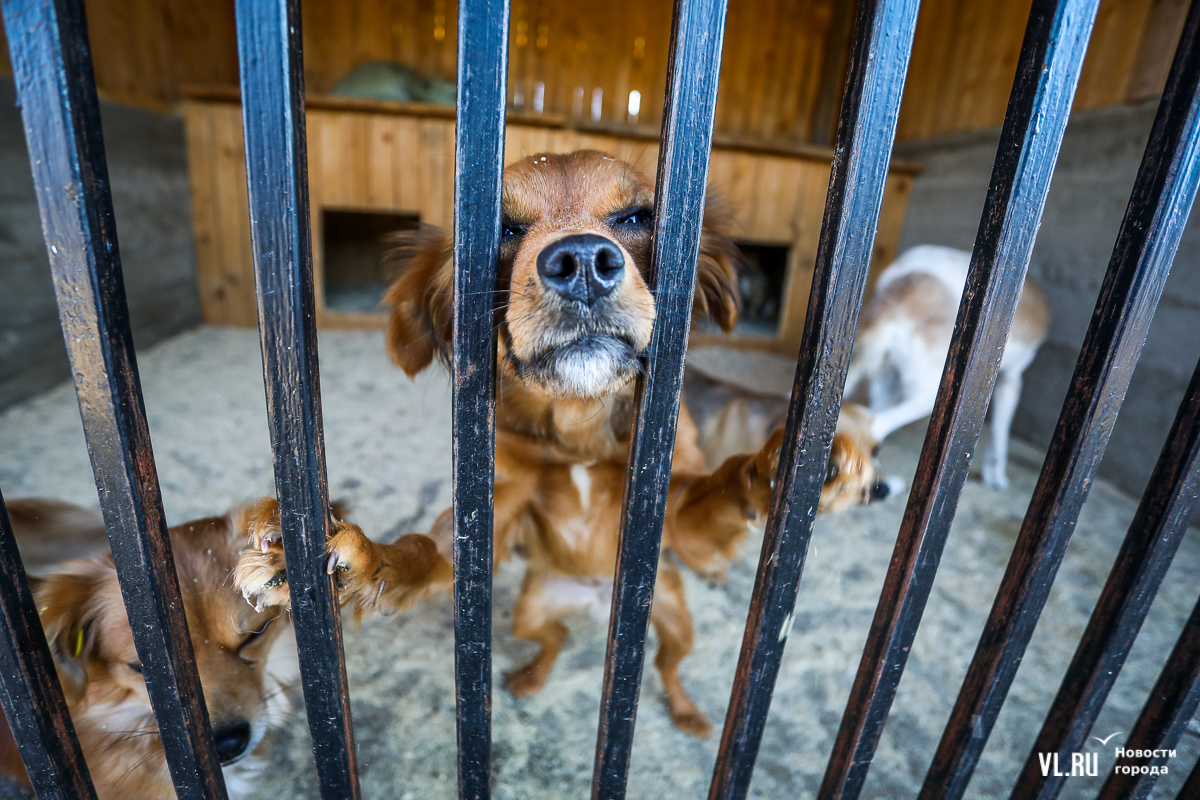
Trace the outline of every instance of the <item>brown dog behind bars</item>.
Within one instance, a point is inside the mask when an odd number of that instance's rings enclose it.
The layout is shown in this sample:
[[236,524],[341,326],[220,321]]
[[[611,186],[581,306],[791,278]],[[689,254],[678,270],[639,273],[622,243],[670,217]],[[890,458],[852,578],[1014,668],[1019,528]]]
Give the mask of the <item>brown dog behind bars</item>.
[[[6,504],[27,569],[41,619],[99,800],[160,800],[175,796],[102,520],[97,513],[54,500],[28,498],[11,500]],[[278,511],[274,499],[267,498],[223,515],[186,522],[170,529],[171,544],[190,634],[218,753],[230,799],[248,796],[266,762],[262,742],[266,731],[283,723],[290,713],[289,690],[296,681],[298,670],[290,615],[280,608],[254,609],[232,588],[231,574],[251,532],[278,530]],[[0,772],[28,786],[27,776],[7,725],[0,723]],[[427,587],[437,586],[437,564],[425,567]],[[442,559],[443,582],[449,582],[450,565]],[[356,527],[341,521],[334,526],[338,533]],[[437,559],[436,548],[422,536]]]
[[[528,567],[513,614],[513,635],[539,643],[537,656],[507,676],[505,687],[518,697],[540,690],[569,632],[560,620],[569,611],[590,610],[603,620],[609,612],[636,379],[656,319],[655,300],[646,282],[653,222],[653,185],[631,165],[594,150],[565,154],[534,154],[508,167],[505,173],[497,307],[498,363],[494,552],[497,565],[516,553]],[[764,518],[770,499],[782,434],[778,431],[758,452],[731,457],[710,473],[704,466],[695,428],[685,406],[679,415],[662,546],[703,576],[720,577],[751,524]],[[449,237],[429,230],[397,252],[401,274],[384,299],[390,310],[387,341],[389,355],[410,377],[450,354],[453,280]],[[712,725],[683,689],[678,666],[694,644],[692,623],[675,559],[660,561],[651,618],[660,643],[656,659],[672,720],[685,732],[707,738]],[[406,554],[355,535],[342,535],[330,543],[331,561],[360,602],[375,608],[392,608],[408,596],[398,586],[421,584]],[[737,320],[736,252],[721,214],[709,209],[704,222],[693,311],[730,332]],[[287,604],[283,552],[275,539],[255,540],[238,570],[239,587],[257,602]],[[432,538],[449,542],[452,520],[449,509],[434,523]]]

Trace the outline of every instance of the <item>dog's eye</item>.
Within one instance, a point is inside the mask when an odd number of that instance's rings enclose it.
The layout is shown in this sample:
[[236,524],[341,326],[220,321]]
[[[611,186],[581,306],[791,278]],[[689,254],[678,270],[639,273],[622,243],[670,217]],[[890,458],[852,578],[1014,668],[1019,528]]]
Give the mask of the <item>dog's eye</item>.
[[502,239],[509,240],[523,236],[527,230],[525,226],[509,220],[502,221]]
[[622,212],[617,215],[613,221],[613,226],[628,227],[643,227],[649,225],[653,220],[653,211],[649,208],[640,208],[635,210]]
[[143,674],[143,667],[140,661],[135,661],[131,662],[128,662],[127,666],[133,671],[139,674]]
[[880,449],[880,444],[875,444],[871,451],[872,457],[877,457],[879,453]]
[[263,635],[267,630],[274,619],[270,619],[265,622],[260,630],[248,632],[248,634],[237,647],[237,652],[240,653],[242,649],[248,646]]
[[837,464],[831,462],[828,466],[827,475],[825,481],[827,483],[837,478],[840,473],[840,469]]

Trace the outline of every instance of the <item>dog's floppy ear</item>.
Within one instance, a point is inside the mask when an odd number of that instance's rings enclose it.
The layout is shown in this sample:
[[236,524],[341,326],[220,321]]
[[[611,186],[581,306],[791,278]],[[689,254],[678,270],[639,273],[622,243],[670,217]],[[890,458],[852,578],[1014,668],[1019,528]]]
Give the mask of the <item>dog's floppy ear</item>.
[[428,366],[436,354],[449,361],[451,342],[453,271],[452,264],[452,242],[446,234],[438,229],[426,226],[417,230],[400,232],[389,239],[390,248],[384,264],[394,267],[397,277],[385,295],[383,304],[389,308],[386,342],[387,350],[392,360],[411,378]]
[[79,702],[86,694],[88,682],[88,661],[98,653],[99,626],[95,624],[96,596],[106,572],[116,571],[110,559],[104,557],[69,562],[61,570],[42,579],[30,579],[48,643],[56,665],[64,692],[69,702]]
[[740,307],[737,277],[741,258],[736,246],[731,238],[731,217],[722,200],[711,192],[706,203],[697,273],[697,282],[694,301],[694,314],[708,317],[721,327],[725,333],[731,333],[737,323]]

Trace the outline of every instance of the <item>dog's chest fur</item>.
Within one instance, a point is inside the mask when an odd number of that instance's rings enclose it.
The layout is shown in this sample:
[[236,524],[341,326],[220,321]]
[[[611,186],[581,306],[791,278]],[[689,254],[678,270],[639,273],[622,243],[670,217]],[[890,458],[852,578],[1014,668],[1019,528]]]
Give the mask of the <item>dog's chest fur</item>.
[[[503,382],[498,405],[497,480],[520,493],[524,507],[507,536],[515,550],[533,565],[567,576],[586,578],[611,576],[615,565],[630,429],[635,409],[632,384],[603,399],[554,398],[522,384]],[[685,408],[681,408],[674,457],[674,469],[702,471],[703,459],[696,444],[696,430]]]

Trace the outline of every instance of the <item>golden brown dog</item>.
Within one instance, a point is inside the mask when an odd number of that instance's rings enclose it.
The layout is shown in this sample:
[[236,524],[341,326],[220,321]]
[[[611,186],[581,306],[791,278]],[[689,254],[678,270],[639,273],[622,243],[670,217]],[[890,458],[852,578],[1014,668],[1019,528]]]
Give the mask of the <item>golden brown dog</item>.
[[[528,567],[513,616],[513,635],[541,645],[535,659],[507,676],[506,687],[520,697],[540,690],[569,631],[560,620],[567,612],[590,609],[603,618],[609,611],[636,378],[655,320],[655,300],[646,282],[653,222],[653,185],[631,165],[595,151],[530,156],[506,169],[503,194],[503,232],[497,291],[498,368],[494,548],[496,564],[517,553]],[[680,410],[662,544],[690,568],[709,576],[720,576],[751,522],[764,516],[770,501],[782,431],[756,453],[731,457],[711,473],[706,469],[686,407]],[[401,252],[401,274],[385,298],[390,310],[387,343],[391,358],[412,377],[451,350],[452,276],[449,240],[441,233],[426,233]],[[712,726],[683,689],[678,666],[693,645],[693,631],[679,570],[672,559],[660,562],[651,619],[661,644],[656,658],[672,720],[687,733],[708,737]],[[414,546],[378,545],[351,533],[330,543],[331,565],[367,604],[381,609],[421,588],[421,572],[407,563]],[[731,331],[737,318],[735,249],[727,236],[719,213],[706,213],[693,312]],[[246,580],[239,583],[248,596],[282,603],[283,554],[277,542],[257,540],[243,558]],[[435,522],[432,536],[446,542],[452,522],[449,510]],[[432,570],[441,566],[421,552],[420,562]]]
[[[32,498],[10,500],[7,507],[24,557],[32,573],[48,567],[44,576],[30,578],[41,619],[93,781],[101,800],[158,800],[175,796],[114,567],[99,515],[59,501]],[[265,761],[258,750],[265,732],[285,719],[291,707],[286,693],[298,674],[289,614],[277,608],[256,612],[232,588],[231,573],[247,538],[249,509],[236,509],[225,515],[191,521],[170,529],[172,548],[193,647],[225,780],[231,798],[246,796]],[[9,732],[5,728],[0,754],[0,771],[24,783],[28,780]],[[49,566],[42,559],[57,546],[90,550],[93,555]],[[255,506],[260,512],[273,506],[270,501]]]
[[[772,431],[786,422],[789,400],[785,395],[753,391],[733,381],[721,379],[690,363],[686,373],[685,390],[689,409],[698,429],[698,442],[707,465],[719,464],[734,454],[755,450],[763,446]],[[905,488],[904,481],[897,477],[883,477],[876,459],[880,444],[871,433],[872,415],[864,406],[846,401],[840,410],[817,513],[840,512],[852,506],[883,500]]]

